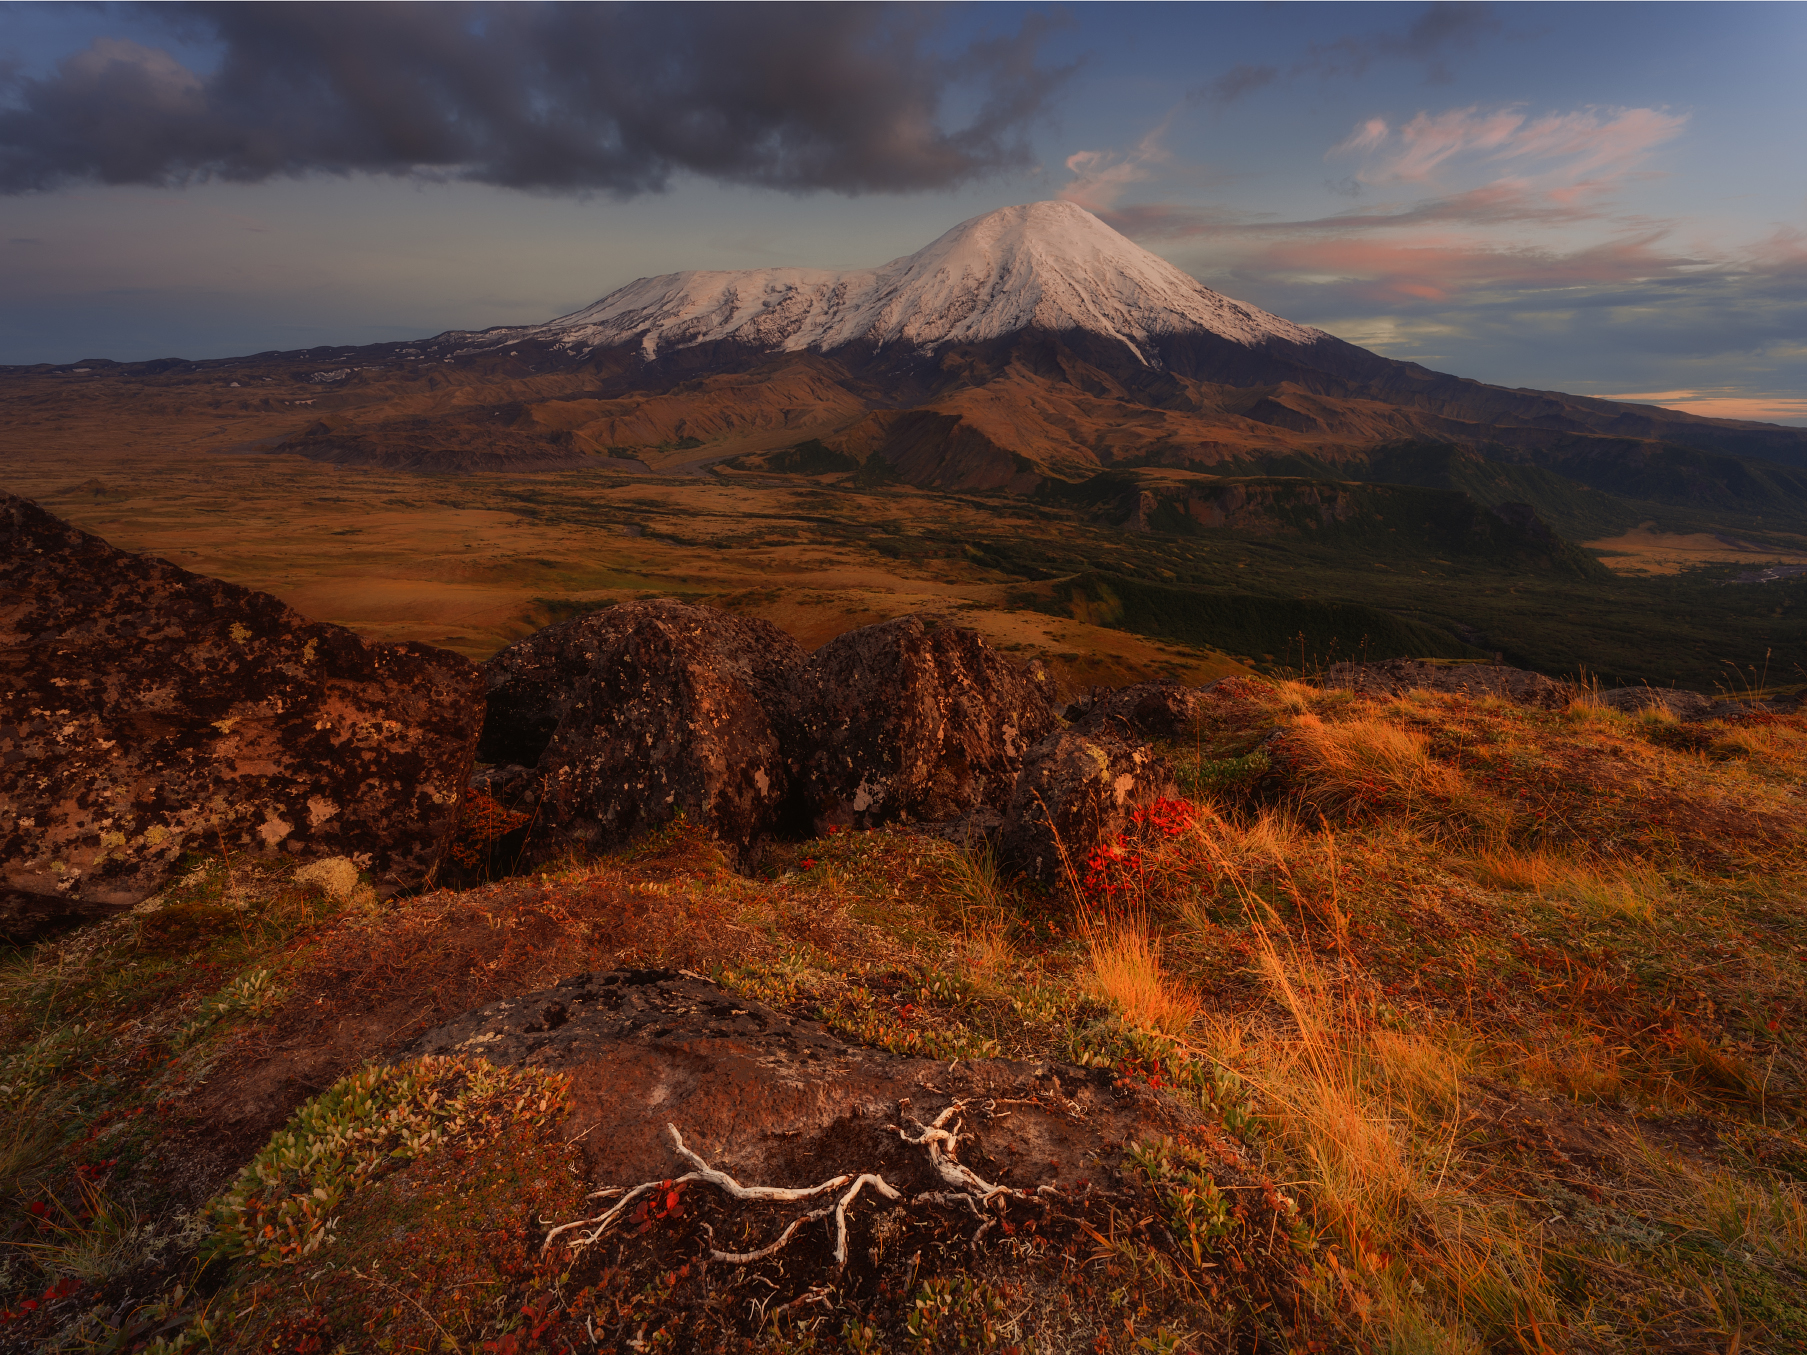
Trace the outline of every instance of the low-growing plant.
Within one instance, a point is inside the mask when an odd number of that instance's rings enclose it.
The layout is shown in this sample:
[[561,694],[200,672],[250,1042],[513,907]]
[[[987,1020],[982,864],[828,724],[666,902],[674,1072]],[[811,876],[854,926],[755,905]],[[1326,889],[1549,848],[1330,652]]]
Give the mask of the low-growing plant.
[[562,1107],[564,1080],[538,1070],[501,1069],[480,1060],[428,1055],[404,1067],[370,1066],[349,1074],[302,1107],[241,1172],[235,1182],[211,1208],[217,1229],[208,1253],[251,1257],[264,1266],[289,1265],[311,1256],[331,1240],[339,1205],[388,1166],[420,1157],[449,1138],[479,1131],[501,1117],[543,1119]]
[[259,968],[250,970],[234,979],[218,994],[204,1004],[199,1014],[176,1033],[171,1042],[179,1048],[191,1043],[215,1024],[230,1017],[242,1015],[258,1018],[272,1012],[282,999],[282,993],[272,982],[272,975],[268,969]]
[[1166,1206],[1169,1225],[1183,1250],[1198,1265],[1203,1265],[1207,1254],[1230,1233],[1235,1223],[1231,1203],[1212,1176],[1201,1153],[1164,1136],[1146,1145],[1130,1143],[1128,1153],[1156,1188]]

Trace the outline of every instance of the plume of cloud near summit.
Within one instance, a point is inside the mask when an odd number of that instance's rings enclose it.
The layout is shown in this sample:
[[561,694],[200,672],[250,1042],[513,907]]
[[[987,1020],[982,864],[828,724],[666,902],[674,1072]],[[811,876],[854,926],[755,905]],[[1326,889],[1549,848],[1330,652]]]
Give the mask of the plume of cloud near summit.
[[[946,50],[942,11],[929,7],[860,5],[425,4],[145,5],[135,15],[220,51],[218,69],[197,74],[160,48],[114,38],[100,38],[43,79],[12,77],[0,123],[0,191],[15,193],[76,183],[176,185],[211,179],[248,182],[321,173],[465,180],[531,191],[633,195],[663,190],[676,174],[796,192],[902,192],[947,188],[1032,164],[1029,133],[1073,70],[1038,60],[1050,20],[1031,13],[1010,33]],[[950,124],[944,108],[955,101],[970,112]]]

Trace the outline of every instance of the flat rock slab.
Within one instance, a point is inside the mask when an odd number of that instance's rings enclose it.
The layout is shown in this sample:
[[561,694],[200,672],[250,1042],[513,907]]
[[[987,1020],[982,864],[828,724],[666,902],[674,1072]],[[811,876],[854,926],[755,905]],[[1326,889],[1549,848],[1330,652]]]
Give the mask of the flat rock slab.
[[963,1118],[976,1139],[959,1159],[989,1180],[1023,1189],[1049,1184],[1073,1196],[1118,1186],[1125,1143],[1177,1132],[1196,1119],[1191,1112],[1141,1087],[1117,1086],[1104,1070],[1010,1060],[942,1061],[899,1057],[849,1044],[819,1025],[726,992],[704,979],[666,969],[576,975],[551,988],[485,1006],[424,1034],[408,1052],[475,1054],[500,1065],[539,1065],[572,1075],[573,1113],[568,1137],[581,1138],[591,1179],[599,1184],[631,1184],[675,1175],[686,1168],[673,1154],[665,1125],[675,1124],[691,1149],[746,1184],[805,1185],[842,1172],[881,1171],[892,1186],[912,1192],[939,1188],[922,1149],[905,1145],[887,1126],[931,1119],[956,1099],[969,1103]]
[[0,888],[0,928],[17,937],[59,917],[136,904],[162,885],[184,853],[284,853],[303,858],[348,857],[370,873],[383,893],[428,882],[456,818],[482,715],[482,672],[457,654],[416,644],[370,644],[345,628],[308,620],[270,596],[115,548],[23,499],[0,494]]

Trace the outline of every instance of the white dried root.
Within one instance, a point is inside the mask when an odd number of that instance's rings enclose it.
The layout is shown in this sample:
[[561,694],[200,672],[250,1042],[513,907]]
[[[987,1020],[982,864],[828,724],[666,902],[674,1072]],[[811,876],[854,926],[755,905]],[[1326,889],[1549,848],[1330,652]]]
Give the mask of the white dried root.
[[1058,1193],[1052,1186],[1041,1186],[1030,1192],[987,1182],[956,1159],[963,1123],[957,1122],[952,1130],[945,1128],[948,1121],[966,1110],[968,1102],[955,1100],[928,1125],[909,1117],[920,1133],[914,1138],[899,1125],[888,1126],[905,1144],[924,1147],[936,1172],[952,1190],[917,1196],[918,1201],[947,1204],[962,1202],[978,1207],[1000,1197],[1029,1198],[1037,1195]]
[[[848,1187],[832,1206],[812,1211],[794,1220],[776,1241],[756,1251],[739,1254],[711,1249],[710,1260],[739,1265],[763,1259],[784,1247],[803,1224],[832,1216],[835,1224],[837,1267],[846,1262],[846,1209],[867,1185],[889,1199],[898,1200],[902,1196],[878,1175],[867,1173],[854,1178],[842,1173],[810,1188],[744,1186],[729,1175],[714,1168],[685,1145],[676,1126],[668,1123],[667,1128],[677,1155],[696,1169],[674,1179],[643,1183],[625,1192],[607,1212],[598,1216],[561,1225],[548,1234],[541,1251],[549,1249],[558,1235],[594,1225],[594,1230],[573,1243],[574,1253],[598,1241],[634,1201],[653,1191],[673,1188],[694,1181],[703,1181],[740,1200],[785,1203],[808,1200]],[[618,1186],[594,1192],[589,1198],[601,1198],[620,1193]]]
[[935,1170],[950,1190],[919,1194],[911,1203],[967,1207],[982,1221],[970,1241],[975,1247],[1000,1219],[987,1211],[994,1203],[1000,1212],[1006,1200],[1012,1198],[1025,1199],[1059,1193],[1054,1187],[1043,1185],[1030,1192],[987,1182],[956,1159],[963,1123],[957,1121],[951,1130],[945,1127],[949,1121],[966,1109],[968,1102],[955,1100],[928,1125],[909,1117],[919,1132],[914,1138],[900,1126],[889,1126],[905,1144],[924,1147]]
[[[842,1191],[834,1202],[794,1218],[776,1240],[757,1250],[737,1254],[710,1247],[709,1260],[739,1266],[765,1259],[785,1247],[804,1224],[832,1217],[837,1268],[847,1264],[847,1209],[867,1186],[893,1202],[903,1197],[877,1173],[839,1174],[815,1186],[800,1188],[746,1186],[715,1168],[686,1146],[675,1124],[666,1125],[676,1155],[694,1169],[676,1178],[643,1183],[628,1190],[613,1186],[591,1193],[590,1199],[619,1197],[604,1214],[559,1225],[547,1234],[541,1252],[548,1250],[560,1235],[582,1229],[593,1229],[572,1244],[574,1253],[598,1241],[634,1202],[654,1191],[673,1189],[696,1180],[714,1186],[737,1200],[777,1203],[799,1202]],[[914,1137],[898,1125],[889,1126],[907,1146],[923,1146],[936,1173],[950,1189],[917,1195],[911,1203],[968,1207],[981,1223],[972,1240],[976,1244],[999,1220],[986,1210],[1011,1198],[1028,1199],[1057,1192],[1049,1185],[1026,1191],[988,1182],[956,1159],[963,1123],[957,1120],[950,1130],[947,1123],[966,1110],[968,1102],[955,1100],[927,1126],[910,1117],[918,1132]]]

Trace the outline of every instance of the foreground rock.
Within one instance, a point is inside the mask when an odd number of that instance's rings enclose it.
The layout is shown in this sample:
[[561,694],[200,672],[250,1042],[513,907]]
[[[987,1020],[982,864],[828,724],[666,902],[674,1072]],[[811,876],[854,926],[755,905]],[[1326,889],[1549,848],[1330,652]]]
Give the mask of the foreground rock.
[[960,818],[981,805],[1000,807],[1008,802],[1025,752],[1059,723],[1040,682],[991,648],[974,630],[930,626],[918,617],[907,617],[851,631],[824,645],[811,658],[791,708],[798,757],[800,798],[815,827],[868,827],[897,822],[940,822]]
[[[575,1144],[588,1201],[572,1217],[542,1219],[544,1238],[568,1274],[587,1277],[602,1268],[615,1294],[651,1296],[650,1303],[601,1306],[582,1334],[607,1349],[632,1347],[650,1326],[684,1330],[676,1349],[752,1349],[778,1314],[819,1313],[831,1333],[855,1313],[869,1349],[929,1348],[954,1349],[945,1308],[940,1328],[923,1293],[979,1294],[997,1285],[1059,1351],[1101,1348],[1123,1320],[1114,1310],[1102,1321],[1084,1305],[1104,1290],[1075,1283],[1105,1236],[1133,1244],[1163,1274],[1230,1275],[1192,1250],[1209,1236],[1189,1230],[1132,1155],[1132,1145],[1186,1146],[1247,1237],[1233,1260],[1238,1295],[1259,1294],[1248,1306],[1272,1306],[1297,1263],[1293,1205],[1252,1172],[1245,1151],[1197,1111],[1132,1076],[1050,1062],[910,1059],[848,1044],[827,1030],[675,971],[589,973],[470,1013],[421,1037],[411,1052],[475,1056],[502,1065],[536,1065],[569,1075],[571,1114],[558,1136]],[[962,1349],[994,1348],[990,1321],[951,1328]]]
[[[538,759],[540,786],[530,838],[532,857],[543,862],[568,852],[587,853],[617,847],[681,814],[708,829],[743,862],[758,855],[761,843],[781,829],[792,779],[779,715],[804,664],[803,650],[775,627],[712,609],[665,601],[626,603],[600,614],[584,639],[561,638],[552,654],[579,656],[593,645],[595,658],[569,695],[550,742]],[[542,672],[575,658],[548,660]]]
[[274,597],[186,571],[162,559],[123,552],[18,497],[0,494],[0,860],[12,934],[61,915],[134,904],[160,887],[184,853],[286,853],[305,858],[349,857],[387,894],[430,882],[456,816],[481,720],[482,674],[458,654],[415,644],[371,645],[344,628],[306,620]]
[[1095,689],[1087,698],[1070,706],[1065,714],[1079,732],[1107,734],[1119,738],[1180,740],[1191,734],[1198,720],[1202,696],[1207,689],[1193,688],[1174,682],[1151,682],[1115,689]]
[[961,1160],[987,1178],[1020,1188],[1049,1185],[1076,1197],[1088,1182],[1104,1190],[1120,1184],[1123,1143],[1176,1131],[1190,1118],[1175,1105],[1142,1089],[1114,1086],[1111,1074],[1064,1065],[1003,1060],[961,1060],[957,1066],[850,1045],[817,1023],[795,1018],[675,970],[626,970],[574,976],[551,988],[488,1005],[422,1035],[409,1054],[475,1054],[501,1066],[540,1065],[572,1075],[571,1138],[582,1138],[591,1178],[599,1185],[628,1185],[678,1174],[665,1125],[675,1124],[690,1147],[747,1184],[809,1184],[839,1172],[876,1171],[910,1194],[940,1188],[921,1149],[908,1149],[884,1126],[901,1123],[900,1112],[926,1122],[955,1099],[1009,1101],[1010,1114],[988,1121],[976,1108],[967,1118],[980,1140]]
[[998,855],[1007,868],[1042,883],[1052,884],[1072,873],[1083,877],[1086,859],[1100,845],[1125,832],[1136,809],[1179,793],[1170,773],[1151,748],[1105,735],[1061,732],[1036,745],[1026,757],[999,836]]
[[1438,664],[1420,660],[1400,659],[1368,664],[1342,663],[1331,666],[1323,675],[1322,686],[1328,689],[1343,688],[1365,695],[1401,695],[1412,690],[1461,693],[1473,696],[1490,695],[1524,706],[1545,709],[1562,709],[1579,694],[1575,687],[1532,671],[1484,664]]
[[688,627],[721,650],[746,673],[761,704],[781,703],[789,684],[807,656],[785,633],[765,622],[666,599],[617,604],[540,630],[500,651],[483,666],[487,685],[487,710],[478,756],[485,763],[535,766],[570,708],[579,688],[604,652],[650,618],[663,617]]

